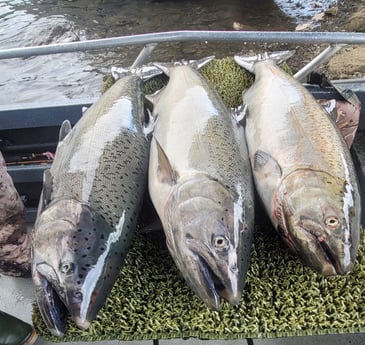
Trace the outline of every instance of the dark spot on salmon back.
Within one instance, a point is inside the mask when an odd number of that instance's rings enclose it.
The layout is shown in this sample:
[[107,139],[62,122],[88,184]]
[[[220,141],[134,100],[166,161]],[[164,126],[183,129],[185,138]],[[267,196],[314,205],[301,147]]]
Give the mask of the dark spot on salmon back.
[[[143,135],[136,135],[136,133],[131,131],[126,131],[120,134],[109,147],[105,147],[104,153],[99,162],[99,166],[93,186],[92,197],[90,201],[101,211],[101,214],[110,224],[114,228],[118,222],[124,211],[133,211],[137,205],[141,204],[146,183],[148,162],[149,146]],[[103,173],[107,166],[108,174]],[[132,223],[135,224],[137,220],[133,218]],[[138,199],[138,203],[134,202]]]

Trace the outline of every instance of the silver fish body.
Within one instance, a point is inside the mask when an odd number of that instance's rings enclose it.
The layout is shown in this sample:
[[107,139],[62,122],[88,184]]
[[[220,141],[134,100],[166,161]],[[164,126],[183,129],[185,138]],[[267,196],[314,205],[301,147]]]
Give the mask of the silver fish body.
[[348,148],[334,123],[306,89],[277,66],[274,60],[268,57],[254,60],[236,56],[236,62],[255,73],[255,82],[243,95],[243,101],[247,108],[245,133],[257,191],[274,226],[291,249],[308,265],[316,271],[326,275],[346,274],[352,270],[359,244],[360,216],[361,209],[359,188],[356,174]]
[[195,69],[188,65],[171,67],[168,71],[170,79],[166,87],[152,101],[154,105],[154,114],[157,118],[151,145],[149,172],[149,190],[151,198],[162,223],[169,250],[178,268],[193,291],[211,308],[218,309],[220,305],[220,296],[234,304],[238,304],[244,284],[249,262],[252,239],[254,215],[253,194],[253,184],[243,130],[233,119],[218,95],[200,75]]
[[51,170],[46,172],[38,214],[33,230],[32,253],[32,275],[36,290],[37,303],[44,320],[52,333],[60,336],[64,333],[66,312],[69,312],[78,326],[84,329],[88,327],[105,301],[118,275],[133,237],[147,182],[149,143],[144,134],[144,122],[143,99],[141,92],[141,79],[136,76],[126,76],[118,81],[94,104],[83,115],[75,126],[59,143]]

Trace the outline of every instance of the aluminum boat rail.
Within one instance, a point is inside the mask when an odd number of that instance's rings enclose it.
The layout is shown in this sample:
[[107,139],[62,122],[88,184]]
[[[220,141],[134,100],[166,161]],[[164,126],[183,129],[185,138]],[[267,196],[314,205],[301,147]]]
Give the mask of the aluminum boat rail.
[[188,41],[222,41],[231,42],[235,41],[250,42],[267,42],[290,43],[315,44],[316,43],[341,44],[365,44],[365,33],[343,32],[290,32],[278,31],[276,32],[268,31],[191,31],[175,31],[152,33],[134,35],[74,42],[54,44],[42,46],[27,47],[6,49],[0,50],[0,59],[16,58],[33,56],[91,50],[112,48],[130,45],[143,45],[153,43],[162,43]]
[[74,52],[81,51],[116,48],[131,45],[144,45],[143,49],[131,67],[137,67],[141,65],[146,61],[153,50],[159,43],[202,41],[244,42],[267,42],[308,44],[313,44],[326,43],[330,46],[320,54],[306,66],[301,69],[294,77],[301,81],[305,80],[306,76],[321,64],[327,61],[339,50],[346,44],[365,44],[365,34],[352,32],[294,32],[278,31],[274,32],[270,31],[201,31],[188,30],[184,31],[174,31],[142,34],[109,38],[54,44],[40,46],[24,47],[5,49],[0,49],[0,59],[23,58],[34,56]]

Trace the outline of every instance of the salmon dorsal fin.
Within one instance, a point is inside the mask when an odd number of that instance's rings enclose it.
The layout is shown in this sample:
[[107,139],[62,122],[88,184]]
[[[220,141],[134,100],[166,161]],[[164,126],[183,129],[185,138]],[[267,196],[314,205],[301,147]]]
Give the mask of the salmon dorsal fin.
[[63,139],[67,136],[70,131],[71,133],[72,128],[71,124],[69,120],[64,120],[61,125],[59,133],[59,142],[63,141]]

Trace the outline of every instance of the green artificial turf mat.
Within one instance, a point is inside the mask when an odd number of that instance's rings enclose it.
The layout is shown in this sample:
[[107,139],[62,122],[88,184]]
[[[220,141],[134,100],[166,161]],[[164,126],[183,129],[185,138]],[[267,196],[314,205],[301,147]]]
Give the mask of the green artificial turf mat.
[[36,307],[33,316],[33,321],[39,335],[50,341],[132,340],[195,337],[206,339],[227,339],[273,337],[335,333],[352,333],[365,331],[365,284],[364,235],[362,230],[361,245],[353,272],[345,277],[324,277],[307,268],[294,256],[289,252],[271,227],[267,226],[256,229],[252,256],[245,289],[240,304],[234,307],[223,301],[221,310],[217,312],[209,310],[193,293],[179,274],[161,238],[155,234],[137,236],[127,258],[126,263],[105,305],[87,331],[78,330],[73,322],[69,318],[65,338],[57,338],[50,335]]

